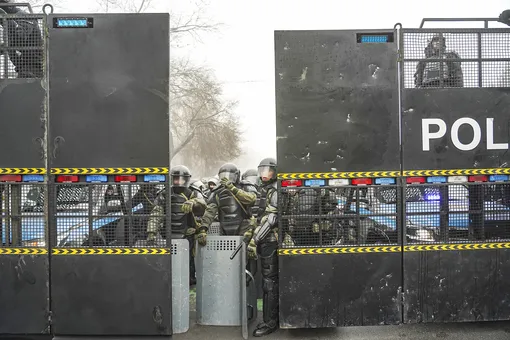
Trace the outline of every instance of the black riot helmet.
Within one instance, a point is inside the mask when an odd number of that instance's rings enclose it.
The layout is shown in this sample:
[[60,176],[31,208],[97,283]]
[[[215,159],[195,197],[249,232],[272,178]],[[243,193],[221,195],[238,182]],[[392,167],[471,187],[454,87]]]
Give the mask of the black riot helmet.
[[255,169],[247,169],[242,175],[242,180],[247,181],[254,185],[258,185],[259,184],[259,180],[258,171]]
[[189,187],[191,177],[191,173],[187,166],[179,165],[174,167],[170,169],[171,182],[174,192],[179,193],[184,192],[184,189]]
[[240,179],[240,171],[235,164],[231,163],[227,163],[223,165],[219,168],[218,175],[220,182],[222,178],[228,178],[231,182],[235,184],[239,183]]
[[277,180],[277,164],[275,159],[273,158],[265,158],[259,163],[258,170],[258,175],[263,184],[267,184],[272,183]]
[[439,51],[445,52],[446,48],[446,42],[445,38],[441,35],[434,35],[430,40],[426,48],[425,49],[425,54],[427,58],[434,56],[439,54]]

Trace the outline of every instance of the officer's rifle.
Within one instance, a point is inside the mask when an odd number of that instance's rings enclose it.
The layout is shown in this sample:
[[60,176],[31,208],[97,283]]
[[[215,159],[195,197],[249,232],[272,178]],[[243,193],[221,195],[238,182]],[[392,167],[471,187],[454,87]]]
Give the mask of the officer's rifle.
[[[265,223],[261,226],[259,230],[253,237],[254,242],[256,245],[267,236],[272,229],[275,224],[276,224],[277,218],[276,214],[272,213],[270,214],[269,214],[267,219]],[[245,238],[236,248],[230,257],[230,260],[233,260],[241,249],[244,242],[247,246],[248,245],[250,241]]]

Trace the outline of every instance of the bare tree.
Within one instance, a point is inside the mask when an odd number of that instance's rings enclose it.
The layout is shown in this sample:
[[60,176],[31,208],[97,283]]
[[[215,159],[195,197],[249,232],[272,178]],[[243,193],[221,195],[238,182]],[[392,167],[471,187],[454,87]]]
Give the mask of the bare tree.
[[[168,93],[162,93],[153,89],[149,90],[171,105],[170,109],[172,158],[179,154],[193,168],[195,173],[206,173],[212,171],[216,171],[218,164],[238,157],[241,152],[240,147],[241,141],[240,137],[239,122],[235,112],[237,102],[224,99],[221,85],[215,78],[212,70],[194,65],[188,59],[173,56],[170,63],[170,80],[168,84]],[[202,34],[218,31],[222,24],[214,23],[205,15],[206,9],[206,3],[202,0],[198,0],[194,11],[188,15],[170,12],[170,43],[173,48],[181,48],[186,40],[201,42]],[[140,13],[149,9],[152,4],[152,0],[96,0],[101,10],[105,12],[119,10]]]
[[46,4],[50,4],[54,6],[54,7],[58,7],[61,4],[62,0],[18,0],[20,1],[15,0],[11,2],[18,3],[29,3],[31,6],[35,14],[36,13],[42,11],[42,7]]
[[107,13],[111,11],[117,11],[119,10],[125,12],[137,13],[141,13],[146,11],[150,8],[152,4],[152,0],[95,0],[99,6],[101,11]]

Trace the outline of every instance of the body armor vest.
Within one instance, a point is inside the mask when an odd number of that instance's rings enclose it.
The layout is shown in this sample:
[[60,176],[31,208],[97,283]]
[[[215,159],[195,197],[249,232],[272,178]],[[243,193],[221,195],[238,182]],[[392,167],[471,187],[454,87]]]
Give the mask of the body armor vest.
[[[425,61],[425,67],[423,73],[423,85],[428,85],[433,83],[435,84],[439,84],[441,80],[446,81],[449,77],[449,72],[450,72],[448,64],[446,61],[446,55],[442,55],[446,62],[429,62]],[[438,58],[438,56],[433,56],[430,58]]]
[[251,216],[246,216],[246,214],[243,210],[243,208],[248,212],[249,212],[247,208],[240,205],[234,197],[227,189],[221,188],[217,191],[218,207],[218,219],[220,223],[223,230],[225,231],[226,235],[237,235],[239,227],[241,226],[241,222]]
[[172,234],[184,234],[186,230],[189,226],[189,215],[182,212],[182,207],[183,203],[190,199],[192,192],[190,189],[186,188],[182,194],[177,194],[172,191],[171,200],[171,222]]

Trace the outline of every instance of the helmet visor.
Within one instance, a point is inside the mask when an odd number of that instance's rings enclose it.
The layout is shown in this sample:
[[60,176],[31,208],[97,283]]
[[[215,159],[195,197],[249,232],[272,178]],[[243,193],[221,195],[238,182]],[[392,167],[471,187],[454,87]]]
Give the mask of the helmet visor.
[[236,182],[236,174],[232,172],[222,172],[218,174],[220,181],[223,178],[227,178],[228,180],[232,182]]
[[188,182],[188,178],[187,178],[183,176],[172,176],[172,185],[175,186],[183,186],[181,187],[187,186]]
[[262,180],[262,181],[266,182],[272,179],[275,179],[276,173],[275,169],[273,167],[267,166],[262,166],[258,168],[258,172],[259,176]]

